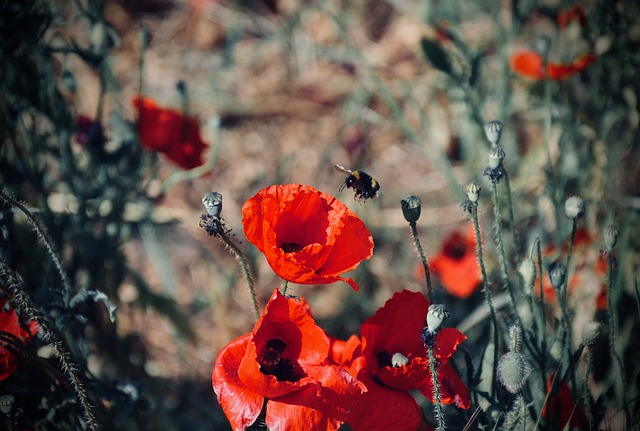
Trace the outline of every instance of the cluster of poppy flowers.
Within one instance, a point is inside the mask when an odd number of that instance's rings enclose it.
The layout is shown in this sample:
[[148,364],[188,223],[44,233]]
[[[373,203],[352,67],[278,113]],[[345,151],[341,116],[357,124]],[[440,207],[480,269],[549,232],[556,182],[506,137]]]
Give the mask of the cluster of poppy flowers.
[[[315,323],[309,305],[302,299],[286,296],[276,289],[252,331],[234,340],[219,352],[212,375],[213,388],[220,404],[234,430],[245,430],[257,421],[272,429],[292,430],[297,429],[336,430],[345,422],[354,430],[401,430],[414,431],[423,424],[421,410],[410,391],[416,390],[434,402],[435,396],[427,349],[421,337],[430,303],[421,293],[406,291],[398,292],[361,326],[360,333],[345,341],[331,338]],[[360,262],[373,256],[373,239],[363,222],[347,207],[334,197],[303,184],[274,185],[262,190],[246,202],[243,208],[243,225],[247,239],[261,251],[276,274],[285,280],[303,284],[323,284],[344,281],[357,291],[358,284],[341,274],[357,267]],[[441,402],[466,409],[470,403],[467,387],[454,370],[449,360],[466,337],[456,329],[444,328],[435,335],[434,355],[437,366]]]

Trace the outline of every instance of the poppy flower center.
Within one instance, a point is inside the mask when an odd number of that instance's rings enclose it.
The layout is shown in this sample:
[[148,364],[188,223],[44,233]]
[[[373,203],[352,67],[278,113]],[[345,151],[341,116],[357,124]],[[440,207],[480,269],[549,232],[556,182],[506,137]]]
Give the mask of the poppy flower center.
[[295,253],[300,252],[303,248],[303,246],[294,242],[285,242],[279,247],[286,253]]
[[278,338],[273,338],[268,340],[262,353],[258,355],[258,361],[260,365],[260,371],[266,375],[272,375],[276,377],[278,381],[282,381],[295,382],[304,376],[296,363],[282,356],[287,347],[287,343]]
[[464,241],[460,238],[456,238],[444,245],[443,250],[443,254],[455,260],[461,260],[465,255],[467,251],[467,246]]

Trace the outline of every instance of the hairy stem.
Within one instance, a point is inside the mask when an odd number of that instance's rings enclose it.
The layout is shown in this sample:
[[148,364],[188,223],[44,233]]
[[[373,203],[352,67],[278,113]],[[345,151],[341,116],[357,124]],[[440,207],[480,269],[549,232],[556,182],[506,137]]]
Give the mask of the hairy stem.
[[255,318],[258,320],[260,316],[260,310],[258,304],[252,276],[249,263],[242,252],[227,235],[226,232],[220,232],[219,237],[223,243],[228,249],[237,261],[247,284],[251,299]]
[[415,222],[411,222],[410,225],[412,238],[413,238],[415,246],[419,256],[425,272],[426,283],[427,289],[427,296],[429,303],[433,303],[432,285],[428,261],[425,254],[420,241],[417,230],[417,226]]
[[442,410],[441,395],[438,378],[438,372],[436,367],[434,350],[433,347],[429,347],[428,350],[430,371],[431,371],[434,395],[435,402],[434,405],[434,413],[435,419],[437,423],[437,431],[444,431],[446,428],[443,411]]

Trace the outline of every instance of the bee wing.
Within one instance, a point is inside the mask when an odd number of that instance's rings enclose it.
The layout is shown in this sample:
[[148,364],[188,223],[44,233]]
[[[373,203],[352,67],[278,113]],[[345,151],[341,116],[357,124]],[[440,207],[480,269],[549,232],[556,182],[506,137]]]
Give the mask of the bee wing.
[[344,166],[339,164],[335,164],[334,167],[337,170],[343,173],[348,174],[352,174],[352,170],[349,169]]

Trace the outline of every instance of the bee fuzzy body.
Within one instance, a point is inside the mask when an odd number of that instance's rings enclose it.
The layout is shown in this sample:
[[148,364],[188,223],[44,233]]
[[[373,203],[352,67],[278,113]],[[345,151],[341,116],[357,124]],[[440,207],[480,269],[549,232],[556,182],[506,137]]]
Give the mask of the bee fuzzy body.
[[345,188],[352,188],[355,192],[354,199],[364,201],[375,198],[379,195],[380,185],[375,178],[364,171],[358,170],[352,171],[341,165],[335,165],[335,168],[340,171],[348,174],[344,182],[339,189],[341,193]]

